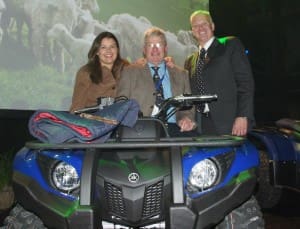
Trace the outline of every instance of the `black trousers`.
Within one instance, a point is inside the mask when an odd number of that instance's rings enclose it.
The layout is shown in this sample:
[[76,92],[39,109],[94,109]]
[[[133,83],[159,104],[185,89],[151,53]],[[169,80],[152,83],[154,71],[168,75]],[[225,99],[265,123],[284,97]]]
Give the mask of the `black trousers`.
[[196,113],[197,127],[197,131],[199,134],[208,135],[216,135],[218,134],[213,121],[211,117],[210,113],[205,114],[198,112]]

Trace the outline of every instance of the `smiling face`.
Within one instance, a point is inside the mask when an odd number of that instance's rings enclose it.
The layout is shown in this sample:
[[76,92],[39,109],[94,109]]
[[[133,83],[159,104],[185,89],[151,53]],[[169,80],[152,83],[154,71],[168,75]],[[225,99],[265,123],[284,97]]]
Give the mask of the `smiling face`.
[[99,60],[102,66],[105,66],[111,69],[114,63],[117,58],[118,52],[118,48],[116,43],[114,39],[110,38],[103,38],[102,40],[99,48],[97,54],[99,56]]
[[198,15],[194,15],[191,19],[191,22],[192,32],[194,36],[197,40],[199,44],[199,45],[203,47],[206,42],[211,38],[214,36],[214,31],[215,27],[209,16],[202,14],[196,14]]
[[144,54],[147,61],[157,66],[159,64],[163,61],[165,56],[166,56],[167,48],[166,43],[162,38],[162,37],[154,35],[150,35],[146,40],[144,46]]

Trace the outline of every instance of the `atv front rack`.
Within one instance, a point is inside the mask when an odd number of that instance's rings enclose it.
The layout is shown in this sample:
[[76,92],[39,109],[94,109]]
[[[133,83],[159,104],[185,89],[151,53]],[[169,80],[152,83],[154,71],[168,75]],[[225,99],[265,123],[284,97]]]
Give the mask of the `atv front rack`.
[[25,146],[32,149],[88,149],[92,148],[97,149],[109,149],[132,148],[167,147],[182,147],[186,146],[203,147],[216,147],[237,146],[242,145],[245,141],[245,139],[241,137],[222,135],[224,136],[215,136],[193,137],[172,137],[160,138],[156,140],[150,139],[149,140],[145,139],[136,141],[131,139],[119,141],[112,139],[104,143],[61,143],[57,144],[51,143],[44,143],[36,141],[26,142]]

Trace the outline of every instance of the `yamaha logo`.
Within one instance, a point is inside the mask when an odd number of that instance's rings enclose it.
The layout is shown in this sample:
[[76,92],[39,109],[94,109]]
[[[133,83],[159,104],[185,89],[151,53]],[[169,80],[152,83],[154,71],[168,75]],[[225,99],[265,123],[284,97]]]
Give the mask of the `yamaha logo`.
[[137,183],[139,180],[139,175],[136,173],[130,173],[128,176],[128,181],[131,183]]

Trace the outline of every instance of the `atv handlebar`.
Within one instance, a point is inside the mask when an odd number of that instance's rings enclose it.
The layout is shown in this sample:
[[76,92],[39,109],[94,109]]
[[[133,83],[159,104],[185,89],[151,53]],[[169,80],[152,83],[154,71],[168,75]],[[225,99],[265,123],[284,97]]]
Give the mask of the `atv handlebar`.
[[200,95],[184,94],[177,96],[171,97],[165,100],[162,104],[158,112],[155,116],[155,117],[163,120],[163,121],[167,120],[178,111],[180,110],[189,109],[194,105],[204,103],[209,103],[218,99],[216,94],[210,95]]
[[[200,95],[184,94],[177,96],[171,97],[165,100],[164,101],[161,106],[159,110],[155,116],[155,118],[162,119],[160,120],[165,121],[167,120],[179,110],[190,109],[193,105],[203,103],[209,103],[215,100],[217,100],[217,96],[216,94],[212,95]],[[117,102],[118,100],[118,99],[114,100],[109,100],[112,102],[108,103],[103,103],[102,99],[100,105],[85,108],[74,111],[75,114],[80,114],[86,112],[94,112],[103,109],[105,106],[110,105],[114,102],[111,101]],[[119,99],[120,100],[125,98],[123,98],[123,97]]]

